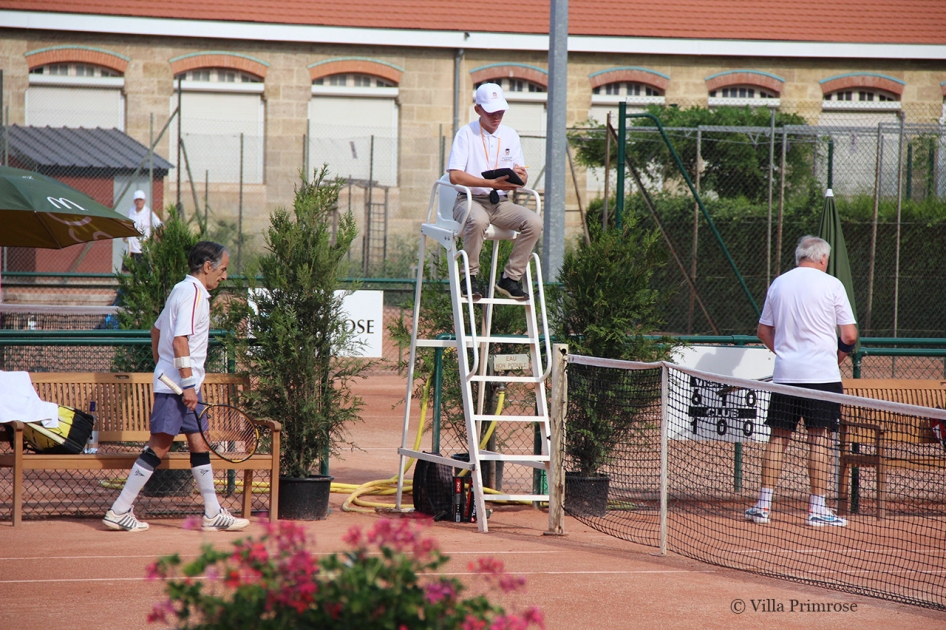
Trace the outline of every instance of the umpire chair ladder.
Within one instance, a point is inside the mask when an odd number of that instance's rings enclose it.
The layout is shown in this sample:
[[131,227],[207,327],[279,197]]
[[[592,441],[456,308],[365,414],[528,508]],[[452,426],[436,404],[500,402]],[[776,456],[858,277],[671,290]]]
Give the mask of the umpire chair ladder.
[[[542,364],[542,346],[544,342],[546,362],[552,357],[539,255],[533,252],[522,280],[529,300],[521,301],[495,296],[499,243],[493,246],[488,293],[479,300],[472,300],[469,281],[469,263],[466,252],[456,247],[466,216],[459,222],[453,219],[453,209],[458,193],[466,195],[468,209],[473,201],[469,187],[450,184],[449,175],[445,175],[432,186],[426,222],[421,227],[404,419],[395,509],[402,510],[405,459],[410,457],[470,471],[479,532],[488,532],[486,501],[548,502],[548,494],[484,493],[481,463],[488,461],[503,462],[505,466],[522,466],[546,471],[547,480],[550,464],[550,440],[549,413],[545,384],[552,366]],[[456,348],[469,454],[469,462],[409,448],[410,427],[415,361],[420,347],[439,348]],[[417,339],[425,262],[425,242],[429,236],[446,249],[448,257],[449,283],[455,331],[454,340]],[[482,434],[494,423],[513,423],[537,425],[541,446],[538,453],[504,453],[480,448]],[[535,398],[535,415],[499,415],[484,413],[486,383],[531,383]],[[528,347],[531,375],[514,376],[488,374],[489,348],[494,343],[515,344]],[[523,308],[526,320],[527,335],[523,337],[493,336],[490,332],[495,305],[509,305]],[[485,240],[514,240],[519,233],[489,225]],[[535,199],[537,214],[541,214],[541,202],[537,191],[520,188]],[[476,402],[473,393],[473,383],[481,383]],[[461,295],[461,282],[466,282],[467,298]],[[533,288],[533,266],[536,282]],[[476,333],[479,320],[480,332]]]

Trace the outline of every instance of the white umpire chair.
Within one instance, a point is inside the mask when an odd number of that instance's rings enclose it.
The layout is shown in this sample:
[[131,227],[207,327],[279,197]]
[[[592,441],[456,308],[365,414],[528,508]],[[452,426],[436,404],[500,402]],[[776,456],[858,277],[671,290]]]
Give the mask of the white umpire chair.
[[[467,254],[456,247],[467,215],[457,222],[453,217],[453,209],[458,195],[465,195],[469,209],[472,197],[469,187],[451,184],[446,174],[432,185],[426,220],[421,226],[404,418],[396,501],[396,510],[402,510],[405,459],[411,457],[466,470],[471,475],[479,531],[488,532],[486,501],[548,502],[548,494],[534,492],[513,494],[484,491],[480,462],[496,461],[508,466],[524,466],[549,471],[549,415],[545,384],[550,371],[551,342],[548,330],[544,290],[539,257],[533,252],[523,279],[528,301],[522,301],[495,297],[495,288],[499,249],[498,244],[493,247],[487,295],[478,300],[472,299]],[[407,447],[411,432],[411,404],[414,381],[414,370],[418,347],[456,348],[467,436],[468,462]],[[446,249],[449,265],[449,283],[454,322],[454,340],[417,339],[425,263],[426,238],[432,238]],[[535,394],[535,415],[497,415],[484,413],[485,386],[480,386],[478,399],[474,405],[472,390],[473,382],[516,383],[532,383]],[[541,440],[541,453],[501,452],[485,450],[480,442],[484,427],[499,422],[537,424]],[[528,347],[531,375],[514,376],[488,374],[489,346],[494,343],[517,344]],[[493,308],[497,305],[521,306],[525,312],[527,335],[522,337],[491,336]],[[519,233],[490,225],[486,234],[487,241],[515,240]],[[537,213],[541,215],[541,201],[537,191],[521,188],[534,198]],[[482,307],[480,332],[477,333],[477,307]],[[466,282],[466,298],[460,292],[461,282]],[[543,343],[546,360],[543,368]]]

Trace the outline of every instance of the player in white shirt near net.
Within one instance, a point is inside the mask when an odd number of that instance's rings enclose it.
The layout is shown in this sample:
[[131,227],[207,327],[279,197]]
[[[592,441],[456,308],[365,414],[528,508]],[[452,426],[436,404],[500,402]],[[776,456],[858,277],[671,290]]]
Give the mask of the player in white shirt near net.
[[[857,337],[856,321],[843,285],[838,279],[826,273],[831,246],[819,237],[805,236],[800,239],[795,252],[796,268],[778,277],[769,287],[757,332],[764,345],[776,354],[773,382],[820,391],[843,393],[839,365],[854,348]],[[825,504],[828,469],[828,431],[837,432],[839,424],[840,404],[773,393],[770,401],[766,423],[772,431],[763,455],[761,488],[758,503],[745,511],[745,518],[759,524],[769,523],[772,498],[781,470],[784,454],[800,419],[804,418],[809,447],[808,460],[810,498],[807,524],[813,526],[847,526],[847,520],[835,515]]]

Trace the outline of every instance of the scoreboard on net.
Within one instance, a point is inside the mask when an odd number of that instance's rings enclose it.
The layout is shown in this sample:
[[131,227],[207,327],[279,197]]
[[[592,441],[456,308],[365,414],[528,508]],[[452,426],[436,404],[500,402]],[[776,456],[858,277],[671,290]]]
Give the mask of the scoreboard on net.
[[671,430],[671,437],[682,439],[718,440],[731,442],[750,441],[764,441],[768,439],[768,429],[764,424],[767,401],[761,400],[756,391],[689,376],[689,396],[685,418],[677,418],[675,430]]

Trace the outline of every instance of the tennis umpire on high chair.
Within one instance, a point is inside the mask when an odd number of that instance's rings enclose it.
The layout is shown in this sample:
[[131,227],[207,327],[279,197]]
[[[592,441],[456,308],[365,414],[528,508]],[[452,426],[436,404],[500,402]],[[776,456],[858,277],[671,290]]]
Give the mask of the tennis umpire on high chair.
[[[519,188],[528,181],[520,139],[515,129],[500,124],[509,107],[501,87],[494,83],[484,83],[477,88],[475,95],[475,110],[479,118],[460,129],[454,140],[448,162],[447,170],[452,184],[471,188],[472,202],[466,223],[462,228],[463,247],[469,258],[471,297],[476,300],[482,297],[484,289],[477,279],[480,255],[487,229],[491,223],[500,228],[517,231],[518,235],[501,278],[497,280],[496,289],[506,297],[522,301],[528,300],[528,294],[522,289],[521,279],[528,265],[531,253],[542,232],[542,222],[535,212],[508,200],[506,193]],[[523,184],[510,183],[507,175],[496,179],[485,179],[481,173],[502,168],[510,168],[519,176]],[[458,222],[467,211],[466,194],[459,194],[453,210],[454,217]],[[462,293],[466,297],[466,283],[461,281]]]
[[[156,363],[154,378],[154,402],[150,422],[150,440],[133,466],[119,497],[105,515],[102,523],[112,530],[143,531],[148,529],[148,524],[137,519],[133,512],[133,503],[171,446],[175,436],[184,432],[188,444],[192,472],[204,503],[203,531],[240,531],[250,523],[247,519],[232,516],[217,500],[209,450],[200,433],[196,411],[197,404],[202,401],[200,389],[205,374],[204,365],[208,348],[210,324],[209,292],[227,278],[229,254],[224,245],[202,240],[193,247],[188,256],[189,274],[173,288],[151,332],[153,358]],[[183,389],[183,395],[179,396],[157,378],[165,374]]]

